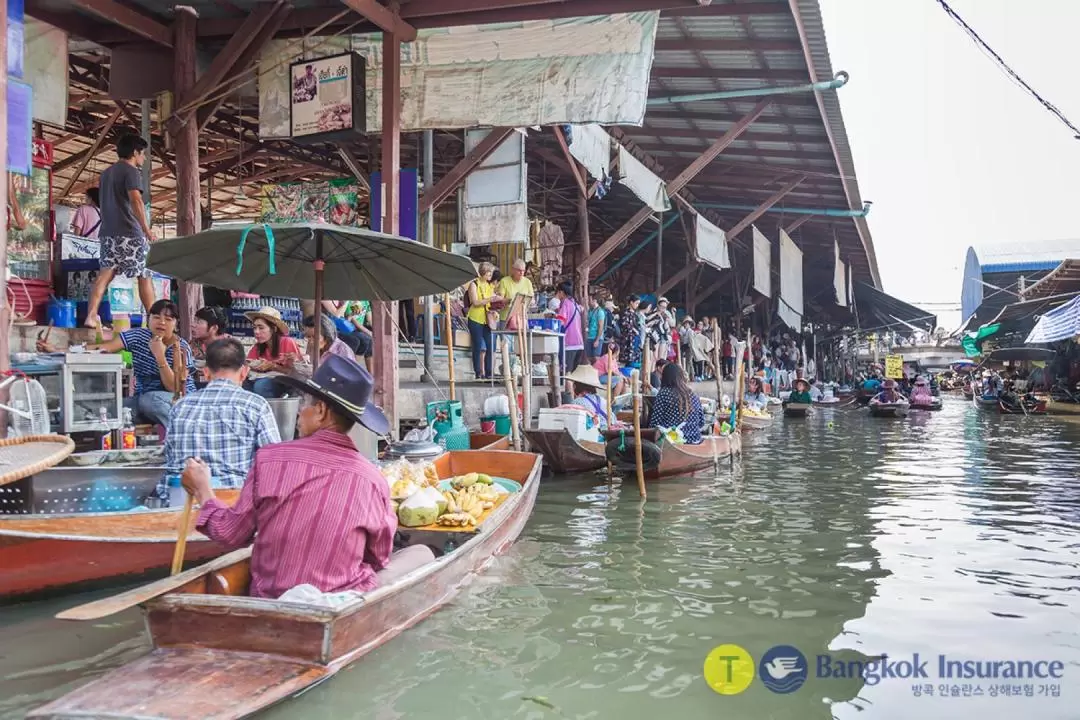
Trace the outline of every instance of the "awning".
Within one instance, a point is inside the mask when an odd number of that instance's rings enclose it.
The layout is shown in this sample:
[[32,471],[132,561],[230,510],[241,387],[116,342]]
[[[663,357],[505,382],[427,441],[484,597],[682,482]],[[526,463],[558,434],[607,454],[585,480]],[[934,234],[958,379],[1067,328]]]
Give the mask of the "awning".
[[1043,348],[1027,347],[1014,347],[1010,348],[1000,348],[993,351],[986,358],[986,362],[995,361],[1001,362],[1010,361],[1046,361],[1054,358],[1056,354],[1054,351]]
[[932,332],[938,323],[935,315],[893,297],[864,282],[855,282],[855,307],[860,325],[863,329],[904,331],[910,329],[916,329]]
[[1047,313],[1077,297],[1080,293],[1067,293],[1015,303],[1006,306],[989,322],[1003,325],[1004,330],[1014,329],[1021,323],[1029,323],[1033,326],[1037,317]]
[[1035,326],[1026,338],[1025,343],[1030,344],[1039,344],[1055,342],[1072,338],[1080,334],[1080,294],[1071,300],[1053,309],[1041,316]]

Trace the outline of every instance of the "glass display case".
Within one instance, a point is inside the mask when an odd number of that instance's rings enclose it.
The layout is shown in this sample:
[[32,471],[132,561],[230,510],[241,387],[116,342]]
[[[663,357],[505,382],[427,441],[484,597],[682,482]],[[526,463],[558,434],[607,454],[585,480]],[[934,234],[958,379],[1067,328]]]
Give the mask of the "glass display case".
[[118,427],[122,421],[123,360],[119,354],[79,353],[67,353],[62,370],[63,406],[63,429],[65,433],[97,430]]

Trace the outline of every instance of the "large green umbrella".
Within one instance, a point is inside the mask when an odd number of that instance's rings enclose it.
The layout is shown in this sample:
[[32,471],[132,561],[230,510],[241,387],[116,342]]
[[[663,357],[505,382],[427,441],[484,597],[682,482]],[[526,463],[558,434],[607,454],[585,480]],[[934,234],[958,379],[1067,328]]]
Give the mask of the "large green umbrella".
[[365,229],[325,224],[222,224],[198,234],[155,243],[151,246],[147,266],[166,276],[225,289],[277,296],[315,299],[315,360],[318,364],[321,303],[322,299],[392,301],[452,291],[476,277],[475,267],[468,258],[439,250],[418,242]]

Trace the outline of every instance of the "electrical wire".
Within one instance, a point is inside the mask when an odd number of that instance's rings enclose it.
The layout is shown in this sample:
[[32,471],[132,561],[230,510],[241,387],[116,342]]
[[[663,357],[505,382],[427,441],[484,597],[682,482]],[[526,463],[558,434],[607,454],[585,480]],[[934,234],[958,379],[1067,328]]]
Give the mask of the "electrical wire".
[[986,43],[973,28],[971,28],[945,0],[936,0],[945,11],[980,47],[987,54],[997,63],[1001,70],[1007,74],[1012,80],[1026,91],[1048,110],[1052,114],[1072,131],[1075,139],[1080,139],[1080,129],[1066,118],[1064,114],[1054,105],[1044,98],[1025,81],[1005,62],[1003,58]]

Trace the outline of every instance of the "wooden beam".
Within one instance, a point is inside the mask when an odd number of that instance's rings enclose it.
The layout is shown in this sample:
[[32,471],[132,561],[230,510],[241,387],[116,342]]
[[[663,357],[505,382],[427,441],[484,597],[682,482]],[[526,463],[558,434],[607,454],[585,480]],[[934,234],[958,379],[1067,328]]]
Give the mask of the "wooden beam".
[[108,121],[91,146],[82,153],[72,156],[54,166],[53,173],[58,172],[74,162],[78,162],[78,166],[62,191],[55,201],[62,201],[68,194],[89,162],[100,150],[114,124],[121,114],[121,110],[117,109],[110,116]]
[[703,39],[669,38],[661,38],[656,41],[655,50],[660,52],[669,51],[684,52],[690,50],[709,52],[748,51],[760,50],[769,51],[802,51],[800,40],[775,40],[719,38]]
[[[286,3],[277,7],[276,13],[271,16],[241,54],[228,73],[234,77],[250,68],[256,61],[269,42],[274,38],[289,14],[290,8]],[[220,95],[197,110],[197,123],[200,134],[204,131],[211,120],[221,108],[228,96],[215,90],[210,96]]]
[[[732,147],[724,155],[729,156],[764,158],[823,160],[833,160],[834,156],[831,151],[774,150],[736,147]],[[667,155],[685,155],[698,153],[700,148],[684,145],[674,145],[663,143],[646,143],[642,142],[638,144],[641,148],[651,152]],[[794,166],[791,170],[799,170]]]
[[572,174],[581,193],[582,197],[587,197],[588,193],[587,185],[581,169],[577,161],[571,154],[565,136],[561,127],[557,125],[552,128]]
[[369,182],[358,160],[350,150],[342,144],[337,144],[337,150],[339,155],[350,171],[356,179],[368,193],[370,197],[371,190]]
[[[705,167],[736,140],[764,112],[771,100],[767,98],[758,102],[752,111],[735,124],[692,162],[675,178],[667,184],[668,194],[677,193]],[[578,269],[578,273],[586,273],[614,251],[620,245],[652,215],[652,208],[645,207],[640,210],[594,252],[580,263]]]
[[[191,121],[181,123],[173,131],[173,145],[176,163],[176,232],[178,236],[192,235],[200,231],[202,218],[200,202],[199,152],[199,137],[197,125]],[[182,97],[189,93],[196,81],[197,69],[196,27],[197,19],[195,11],[188,7],[178,5],[173,26],[175,46],[173,73],[173,92],[176,97]],[[189,340],[195,312],[202,306],[203,295],[201,284],[182,281],[178,282],[179,310],[179,334]],[[194,115],[189,115],[187,119],[192,120]]]
[[787,183],[775,193],[763,202],[734,227],[725,234],[728,239],[733,239],[741,232],[749,227],[804,180],[804,176],[800,176]]
[[786,14],[790,12],[788,7],[782,2],[715,2],[711,4],[704,3],[679,9],[667,9],[662,11],[662,17],[720,17]]
[[417,38],[417,29],[404,21],[399,14],[380,4],[375,0],[342,0],[343,4],[369,20],[385,33],[393,34],[396,38],[398,43],[405,42],[411,42]]
[[786,233],[790,235],[792,233],[804,224],[816,216],[807,214],[801,216],[791,223],[784,229]]
[[723,274],[719,280],[693,297],[693,305],[698,306],[715,293],[727,286],[735,276],[733,272],[728,272]]
[[169,48],[173,47],[172,33],[170,28],[154,19],[114,0],[71,0],[71,4],[141,37]]
[[425,189],[424,195],[420,198],[419,213],[423,214],[430,208],[435,208],[454,193],[468,175],[488,158],[515,130],[511,128],[495,128],[482,140],[440,180],[429,190]]
[[[750,79],[773,80],[797,80],[806,82],[807,73],[803,70],[778,70],[766,68],[730,68],[662,66],[654,65],[651,71],[651,78],[665,78],[678,79],[682,78],[701,79]],[[650,109],[648,114],[652,114],[654,110]]]

